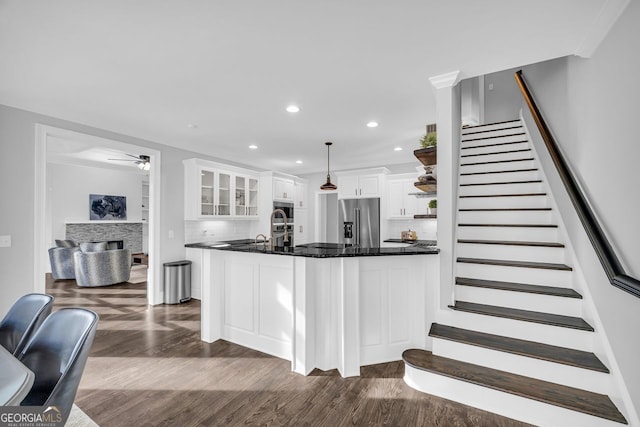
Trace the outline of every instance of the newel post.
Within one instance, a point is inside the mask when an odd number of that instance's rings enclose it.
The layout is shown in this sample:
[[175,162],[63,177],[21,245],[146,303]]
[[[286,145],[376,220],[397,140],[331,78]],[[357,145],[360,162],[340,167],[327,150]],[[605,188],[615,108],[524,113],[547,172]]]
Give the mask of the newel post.
[[437,230],[437,243],[440,250],[440,282],[438,302],[438,307],[443,308],[453,303],[454,285],[454,271],[455,225],[457,209],[457,198],[461,113],[459,81],[460,70],[428,78],[435,90],[437,118],[437,154],[438,158],[437,169],[437,191],[438,207]]

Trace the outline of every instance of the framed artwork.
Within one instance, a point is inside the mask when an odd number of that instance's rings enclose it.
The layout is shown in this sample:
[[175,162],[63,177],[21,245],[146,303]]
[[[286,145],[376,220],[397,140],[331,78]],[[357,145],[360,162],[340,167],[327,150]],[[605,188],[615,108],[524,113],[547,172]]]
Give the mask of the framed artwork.
[[89,196],[90,220],[127,220],[126,200],[126,196],[99,195],[91,194]]

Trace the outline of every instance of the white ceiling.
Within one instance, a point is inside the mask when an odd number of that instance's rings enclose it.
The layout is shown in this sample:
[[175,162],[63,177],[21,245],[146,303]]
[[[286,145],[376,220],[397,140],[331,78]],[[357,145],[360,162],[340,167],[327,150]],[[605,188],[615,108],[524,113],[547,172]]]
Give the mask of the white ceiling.
[[[458,69],[465,78],[575,53],[588,34],[608,0],[484,0],[321,0],[169,0],[0,0],[0,103],[226,159],[256,167],[300,174],[325,170],[326,164],[325,140],[333,141],[331,167],[336,170],[410,162],[427,123],[435,122],[434,94],[427,78]],[[284,109],[289,103],[300,105],[301,111],[293,116]],[[372,130],[364,125],[372,119],[381,124]],[[247,149],[253,143],[259,146],[258,150]],[[392,151],[398,145],[405,150]]]

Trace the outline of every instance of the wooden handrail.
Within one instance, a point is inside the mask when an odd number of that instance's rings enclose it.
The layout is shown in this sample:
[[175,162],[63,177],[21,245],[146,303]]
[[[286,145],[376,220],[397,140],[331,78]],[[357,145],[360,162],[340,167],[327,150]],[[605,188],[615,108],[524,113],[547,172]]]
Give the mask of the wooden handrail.
[[640,281],[628,275],[625,270],[604,233],[593,212],[588,201],[578,185],[575,177],[569,168],[566,160],[560,151],[557,144],[550,131],[526,84],[521,69],[515,73],[515,79],[536,123],[551,157],[573,205],[611,284],[640,298]]

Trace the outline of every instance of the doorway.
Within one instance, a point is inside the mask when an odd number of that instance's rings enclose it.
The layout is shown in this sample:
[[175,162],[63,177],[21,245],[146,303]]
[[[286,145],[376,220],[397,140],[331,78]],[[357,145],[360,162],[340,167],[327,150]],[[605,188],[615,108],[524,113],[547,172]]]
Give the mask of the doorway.
[[146,227],[148,227],[148,260],[147,283],[147,300],[149,304],[162,304],[160,287],[161,267],[158,261],[160,252],[159,243],[161,167],[161,153],[156,150],[119,141],[40,124],[36,124],[35,171],[35,187],[34,196],[35,200],[34,225],[34,258],[35,272],[33,289],[37,292],[44,292],[46,284],[45,279],[48,263],[47,251],[50,243],[49,226],[49,216],[47,211],[50,183],[50,165],[48,161],[48,146],[61,141],[71,141],[88,147],[115,150],[124,153],[143,153],[148,156],[151,167],[148,172],[148,219]]

